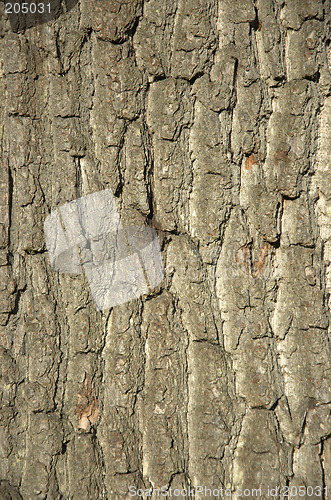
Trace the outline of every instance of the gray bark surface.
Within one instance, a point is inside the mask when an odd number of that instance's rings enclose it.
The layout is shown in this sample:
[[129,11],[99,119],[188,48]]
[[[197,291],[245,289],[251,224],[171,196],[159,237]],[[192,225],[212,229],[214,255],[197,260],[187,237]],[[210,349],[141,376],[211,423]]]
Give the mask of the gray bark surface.
[[[330,348],[331,238],[331,149],[330,2],[321,0],[94,0],[80,0],[71,10],[51,22],[14,32],[0,2],[0,419],[0,499],[56,499],[89,500],[130,498],[129,488],[185,488],[201,485],[211,488],[262,488],[262,498],[267,498],[267,487],[315,487],[313,498],[326,498],[325,487],[331,492]],[[149,225],[158,231],[166,277],[151,294],[102,312],[96,310],[86,278],[53,271],[45,248],[44,221],[50,211],[74,199],[108,187],[114,193],[123,224]]]

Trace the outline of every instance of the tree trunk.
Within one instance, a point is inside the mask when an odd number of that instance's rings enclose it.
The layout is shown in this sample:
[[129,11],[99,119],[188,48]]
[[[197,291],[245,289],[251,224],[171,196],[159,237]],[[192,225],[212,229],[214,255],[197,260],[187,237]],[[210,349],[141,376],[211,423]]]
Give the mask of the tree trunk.
[[[327,498],[327,487],[331,490],[330,351],[331,234],[331,94],[329,30],[330,2],[322,0],[115,0],[108,2],[81,0],[53,19],[24,27],[11,22],[0,3],[1,85],[0,248],[0,499],[65,499],[84,500],[138,498],[160,489],[183,499],[195,487],[196,499],[215,498],[246,489],[246,498],[282,498],[270,488],[289,487],[292,497],[311,498]],[[45,243],[44,222],[50,212],[75,199],[109,188],[114,194],[123,225],[151,226],[157,230],[165,269],[164,281],[147,295],[103,311],[96,308],[86,276],[61,273],[52,268]]]

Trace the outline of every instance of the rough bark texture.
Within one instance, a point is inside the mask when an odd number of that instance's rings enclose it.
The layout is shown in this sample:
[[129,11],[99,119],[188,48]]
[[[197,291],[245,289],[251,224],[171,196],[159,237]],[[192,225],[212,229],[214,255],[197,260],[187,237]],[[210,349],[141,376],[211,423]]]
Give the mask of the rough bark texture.
[[[330,357],[331,227],[331,115],[329,26],[330,2],[319,0],[83,0],[57,20],[14,33],[1,2],[0,205],[0,499],[65,499],[84,500],[129,498],[130,485],[142,488],[205,486],[212,488],[262,488],[262,498],[267,498],[267,486],[331,486]],[[45,246],[43,222],[50,211],[78,197],[110,187],[115,195],[124,223],[148,224],[158,230],[166,272],[162,285],[151,294],[108,311],[97,312],[85,277],[62,274],[51,269]]]

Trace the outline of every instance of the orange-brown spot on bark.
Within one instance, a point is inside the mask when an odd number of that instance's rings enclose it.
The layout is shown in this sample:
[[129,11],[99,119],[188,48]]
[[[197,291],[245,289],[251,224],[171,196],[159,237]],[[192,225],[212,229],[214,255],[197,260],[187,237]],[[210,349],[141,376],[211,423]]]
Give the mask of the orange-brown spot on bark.
[[250,156],[246,158],[246,162],[245,166],[247,170],[249,170],[253,167],[251,166],[257,163],[255,156],[253,155],[255,154],[251,154]]
[[261,275],[266,262],[266,259],[272,248],[270,244],[266,242],[261,249],[258,257],[257,261],[254,262],[253,267],[253,274],[256,278],[257,277]]
[[94,425],[98,418],[100,413],[98,407],[97,403],[97,399],[94,394],[90,378],[86,376],[82,386],[82,388],[78,394],[78,402],[75,411],[77,415],[78,419],[78,429],[82,429],[88,432],[90,429],[91,425]]

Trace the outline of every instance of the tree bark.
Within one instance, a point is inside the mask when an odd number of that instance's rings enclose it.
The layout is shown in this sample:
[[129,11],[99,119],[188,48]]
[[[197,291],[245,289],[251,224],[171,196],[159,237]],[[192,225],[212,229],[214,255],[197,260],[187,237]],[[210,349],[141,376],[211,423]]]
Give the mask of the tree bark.
[[[196,488],[196,498],[216,498],[245,488],[253,499],[253,489],[262,488],[260,498],[269,498],[268,488],[289,487],[294,499],[296,488],[303,487],[303,498],[326,498],[331,489],[330,352],[331,232],[331,147],[330,2],[319,0],[121,0],[107,2],[82,0],[52,21],[14,30],[0,3],[1,86],[0,249],[0,499],[115,499],[141,497],[139,490],[166,488],[185,490]],[[51,266],[45,245],[44,222],[50,211],[80,197],[109,187],[115,196],[123,224],[149,225],[157,230],[165,269],[165,280],[149,294],[103,312],[96,309],[86,277],[56,272]]]

